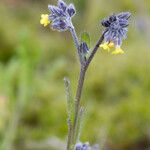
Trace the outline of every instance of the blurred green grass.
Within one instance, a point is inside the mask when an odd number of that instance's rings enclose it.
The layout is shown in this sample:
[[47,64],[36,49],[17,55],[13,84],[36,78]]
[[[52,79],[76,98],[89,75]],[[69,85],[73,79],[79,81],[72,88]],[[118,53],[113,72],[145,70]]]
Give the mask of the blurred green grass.
[[[74,46],[72,41],[71,36],[68,32],[62,33],[55,32],[47,28],[43,28],[39,23],[41,13],[48,13],[47,4],[57,2],[55,1],[35,1],[31,0],[25,1],[7,0],[0,2],[0,15],[2,23],[0,25],[0,144],[6,148],[12,149],[13,147],[17,150],[21,148],[27,150],[26,144],[35,141],[39,141],[48,139],[52,137],[57,137],[64,141],[66,140],[67,130],[67,121],[65,92],[63,81],[64,76],[68,76],[71,80],[73,92],[76,90],[77,78],[79,69]],[[92,46],[101,35],[100,19],[114,12],[127,11],[132,11],[131,24],[129,28],[129,35],[127,40],[122,44],[126,54],[122,56],[113,56],[99,50],[90,67],[87,75],[83,93],[82,102],[87,109],[85,123],[82,135],[82,140],[97,143],[104,144],[105,149],[132,150],[137,150],[137,145],[139,149],[144,150],[150,146],[150,70],[149,66],[150,62],[150,46],[149,42],[150,32],[149,26],[150,22],[150,1],[126,0],[122,1],[116,0],[100,0],[83,0],[79,1],[74,1],[78,12],[73,21],[80,36],[81,31],[89,31],[92,41]]]

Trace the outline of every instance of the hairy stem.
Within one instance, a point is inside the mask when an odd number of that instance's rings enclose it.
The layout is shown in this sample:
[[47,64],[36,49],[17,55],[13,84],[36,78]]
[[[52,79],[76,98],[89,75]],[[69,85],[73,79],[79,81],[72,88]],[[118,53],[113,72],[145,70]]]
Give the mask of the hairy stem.
[[88,67],[96,53],[98,49],[100,44],[103,42],[104,38],[104,36],[105,32],[104,32],[97,42],[89,57],[86,62],[85,67],[86,71],[88,68]]
[[74,119],[72,129],[70,129],[68,136],[68,138],[71,138],[70,140],[68,139],[68,150],[69,150],[71,146],[71,150],[72,149],[71,145],[76,143],[77,141],[77,137],[78,133],[75,133],[79,130],[77,129],[78,125],[79,116],[80,106],[81,98],[83,87],[84,82],[85,78],[86,72],[89,66],[97,51],[104,38],[104,35],[106,31],[104,32],[97,42],[90,55],[86,61],[83,61],[82,56],[80,50],[80,43],[77,36],[75,29],[71,21],[70,31],[72,35],[75,45],[77,49],[77,53],[79,58],[80,64],[80,71],[78,83],[76,94],[75,101],[75,106]]
[[76,135],[78,120],[79,116],[80,104],[81,98],[83,87],[85,77],[87,69],[88,69],[89,65],[90,64],[98,49],[100,44],[101,44],[104,38],[104,33],[97,42],[93,50],[90,55],[85,64],[81,64],[80,74],[79,77],[77,89],[76,93],[75,102],[75,114],[73,128],[73,141],[75,145],[76,141]]
[[73,39],[76,47],[77,49],[78,56],[79,58],[80,64],[82,64],[82,57],[80,51],[80,43],[77,36],[74,26],[72,24],[72,27],[70,27],[70,31]]
[[79,77],[77,90],[75,100],[75,115],[74,119],[73,132],[73,138],[75,144],[76,141],[76,136],[77,124],[79,115],[80,105],[81,96],[84,82],[86,72],[85,68],[81,66],[80,74]]

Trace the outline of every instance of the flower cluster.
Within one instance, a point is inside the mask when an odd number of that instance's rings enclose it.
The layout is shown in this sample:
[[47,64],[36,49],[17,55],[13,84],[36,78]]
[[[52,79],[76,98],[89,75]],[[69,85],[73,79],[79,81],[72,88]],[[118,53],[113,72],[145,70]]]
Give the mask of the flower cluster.
[[84,143],[79,142],[79,144],[78,142],[75,146],[75,150],[91,150],[91,148],[88,142]]
[[115,47],[115,50],[111,53],[114,54],[122,54],[125,52],[121,49],[122,41],[122,40],[126,38],[126,33],[127,35],[128,28],[127,28],[129,24],[128,19],[130,18],[131,14],[132,13],[127,12],[123,12],[121,13],[114,15],[116,14],[114,14],[103,20],[102,20],[101,24],[105,27],[104,36],[104,43],[99,46],[105,50],[109,50],[107,51],[111,50],[109,49]]
[[46,14],[45,15],[41,15],[41,19],[40,23],[44,25],[45,26],[49,24],[51,21],[51,25],[52,29],[60,31],[65,31],[71,27],[72,27],[72,23],[71,18],[75,15],[76,11],[74,5],[72,4],[67,5],[64,1],[60,0],[58,0],[58,2],[57,6],[49,5],[48,4],[48,9],[49,9],[51,13],[50,15]]

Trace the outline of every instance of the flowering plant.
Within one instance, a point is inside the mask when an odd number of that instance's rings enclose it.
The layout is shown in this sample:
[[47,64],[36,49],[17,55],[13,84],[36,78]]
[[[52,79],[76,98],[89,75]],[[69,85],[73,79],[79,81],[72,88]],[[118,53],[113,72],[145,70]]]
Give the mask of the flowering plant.
[[124,52],[121,48],[122,42],[126,37],[127,32],[128,30],[127,28],[129,24],[128,19],[130,18],[131,14],[128,12],[123,12],[118,14],[114,14],[106,18],[101,21],[102,26],[106,28],[104,30],[102,34],[102,35],[97,42],[92,51],[89,50],[89,36],[87,33],[83,33],[80,42],[79,40],[75,30],[75,28],[72,22],[72,17],[76,15],[76,10],[73,4],[71,4],[67,5],[63,0],[58,0],[57,6],[49,5],[48,6],[49,11],[50,9],[50,14],[42,14],[41,17],[40,23],[45,27],[50,24],[52,29],[61,32],[68,30],[69,30],[73,38],[76,47],[79,60],[80,64],[80,71],[78,83],[75,100],[71,100],[73,99],[71,93],[70,82],[68,78],[64,79],[66,90],[67,99],[68,105],[67,110],[68,108],[68,135],[67,150],[90,150],[99,149],[97,148],[93,148],[87,143],[81,143],[79,139],[80,139],[80,132],[83,114],[84,113],[84,109],[80,104],[82,91],[86,72],[99,47],[109,52],[111,48],[115,47],[115,50],[111,53],[115,55],[118,54],[124,54]]

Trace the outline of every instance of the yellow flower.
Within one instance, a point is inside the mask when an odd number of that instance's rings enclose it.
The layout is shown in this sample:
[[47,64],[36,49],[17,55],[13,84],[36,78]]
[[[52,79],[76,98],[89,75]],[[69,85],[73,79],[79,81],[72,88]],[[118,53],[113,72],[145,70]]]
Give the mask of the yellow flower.
[[42,24],[45,28],[49,23],[50,25],[50,22],[48,18],[48,14],[42,14],[41,17],[40,24]]
[[101,43],[100,47],[103,48],[103,49],[108,51],[109,52],[111,47],[112,49],[114,47],[114,43],[112,42],[106,42],[102,44]]
[[100,48],[104,48],[103,49],[108,51],[109,53],[110,48],[108,42],[106,42],[102,44],[101,43]]
[[120,47],[116,47],[116,48],[112,53],[113,55],[124,54],[124,52]]
[[[101,47],[99,48],[103,48],[103,49],[108,51],[109,52],[111,48],[115,47],[115,44],[111,41],[109,42],[105,42],[99,46]],[[113,55],[124,54],[124,51],[119,47],[121,46],[117,45],[116,48],[112,53]]]
[[113,42],[109,42],[108,45],[109,48],[113,48],[114,47],[114,43]]

